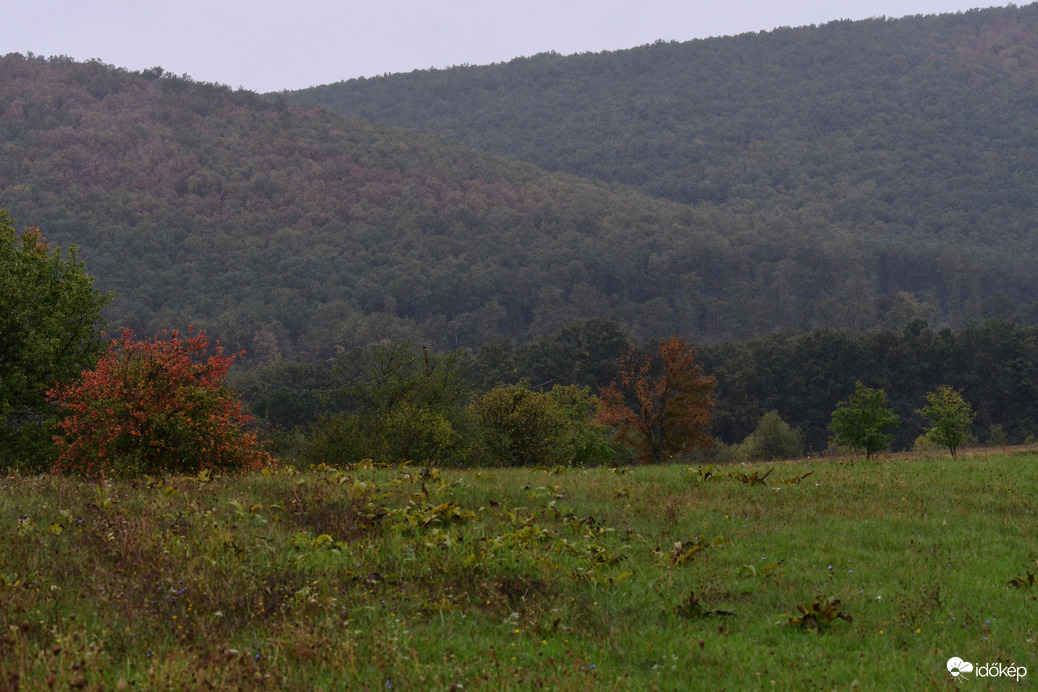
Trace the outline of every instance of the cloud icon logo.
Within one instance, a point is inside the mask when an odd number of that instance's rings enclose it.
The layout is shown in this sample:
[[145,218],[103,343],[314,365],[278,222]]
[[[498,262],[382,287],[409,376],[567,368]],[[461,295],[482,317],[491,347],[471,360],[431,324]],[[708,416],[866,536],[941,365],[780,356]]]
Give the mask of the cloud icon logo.
[[963,673],[968,673],[973,672],[974,668],[973,664],[958,657],[952,657],[947,662],[946,666],[950,674],[954,677],[956,677]]

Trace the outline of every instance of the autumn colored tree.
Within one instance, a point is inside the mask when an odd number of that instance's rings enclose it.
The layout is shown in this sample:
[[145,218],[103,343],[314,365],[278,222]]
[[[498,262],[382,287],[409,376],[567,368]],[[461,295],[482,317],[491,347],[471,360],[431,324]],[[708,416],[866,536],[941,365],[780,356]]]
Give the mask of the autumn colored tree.
[[273,460],[260,446],[255,433],[245,429],[252,419],[222,382],[235,357],[224,357],[220,343],[211,344],[204,331],[183,336],[176,331],[138,340],[130,330],[123,330],[120,338],[113,340],[95,368],[85,372],[77,383],[57,386],[47,392],[48,398],[60,407],[63,414],[56,426],[55,442],[59,451],[55,471],[90,476],[133,476],[148,473],[194,473],[206,468],[233,470],[262,467]]
[[714,402],[712,395],[716,381],[714,377],[705,375],[697,362],[695,349],[679,338],[672,337],[659,342],[656,358],[628,353],[622,356],[617,376],[613,383],[599,391],[598,422],[618,427],[617,439],[634,447],[642,463],[661,463],[677,453],[696,447],[710,447],[714,444],[709,432]]

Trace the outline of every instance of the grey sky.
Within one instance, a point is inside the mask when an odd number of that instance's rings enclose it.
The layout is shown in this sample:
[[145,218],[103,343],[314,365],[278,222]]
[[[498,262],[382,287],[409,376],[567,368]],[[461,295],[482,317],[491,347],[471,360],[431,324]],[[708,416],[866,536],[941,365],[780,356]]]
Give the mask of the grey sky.
[[464,64],[486,64],[553,50],[563,54],[630,48],[662,39],[678,41],[850,19],[944,13],[1008,4],[981,0],[593,0],[366,0],[296,0],[292,2],[262,0],[179,0],[160,3],[149,0],[8,0],[4,9],[0,54],[68,55],[81,60],[94,58],[133,70],[157,66],[204,81],[261,91],[293,89],[356,77]]

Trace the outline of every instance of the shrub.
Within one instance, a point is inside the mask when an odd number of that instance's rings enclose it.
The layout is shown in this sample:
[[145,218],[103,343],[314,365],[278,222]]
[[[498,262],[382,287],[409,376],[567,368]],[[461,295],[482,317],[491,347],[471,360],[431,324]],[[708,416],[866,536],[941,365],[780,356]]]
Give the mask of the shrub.
[[309,436],[299,452],[299,461],[303,463],[349,464],[367,458],[380,463],[398,463],[407,461],[444,466],[464,466],[466,451],[464,443],[469,424],[466,414],[460,403],[469,388],[459,374],[455,354],[438,357],[418,352],[409,344],[381,344],[371,348],[354,350],[342,355],[334,372],[340,387],[331,401],[346,410],[320,418],[311,428]]
[[917,452],[931,452],[936,451],[942,448],[942,446],[933,440],[925,433],[915,439],[912,446],[912,451]]
[[476,460],[482,465],[524,466],[535,465],[560,465],[567,462],[567,445],[570,426],[566,413],[557,401],[547,394],[531,390],[525,381],[515,385],[499,386],[474,399],[467,408],[479,426],[478,454]]
[[565,435],[568,465],[584,467],[608,464],[616,459],[617,451],[611,442],[612,432],[610,428],[598,422],[596,416],[598,405],[598,398],[592,394],[589,387],[577,385],[554,386],[547,394],[557,404],[565,415],[568,423]]
[[131,330],[123,330],[121,337],[113,341],[94,369],[84,372],[80,381],[48,390],[48,398],[60,407],[62,416],[56,425],[54,439],[59,451],[55,471],[93,476],[107,475],[130,476],[171,472],[192,474],[206,467],[233,470],[260,467],[272,462],[271,456],[260,447],[255,434],[245,429],[252,418],[244,413],[241,404],[222,382],[234,359],[223,355],[219,342],[212,346],[203,332],[182,337],[178,332],[164,333],[149,340],[136,340]]
[[362,429],[359,417],[341,414],[331,414],[320,418],[310,429],[299,447],[297,455],[297,463],[302,469],[323,464],[331,466],[346,466],[373,456],[368,437]]
[[1006,446],[1008,443],[1008,438],[1003,425],[999,423],[990,425],[988,443],[991,446]]
[[791,428],[787,423],[782,420],[777,411],[770,411],[763,416],[755,431],[748,436],[740,447],[746,458],[753,460],[774,460],[798,458],[802,456],[803,448],[803,436],[799,430]]
[[413,460],[428,464],[443,465],[453,465],[457,458],[461,437],[451,421],[441,411],[431,407],[418,405],[410,402],[405,402],[386,414],[381,423],[380,436],[386,455],[390,460],[401,461]]

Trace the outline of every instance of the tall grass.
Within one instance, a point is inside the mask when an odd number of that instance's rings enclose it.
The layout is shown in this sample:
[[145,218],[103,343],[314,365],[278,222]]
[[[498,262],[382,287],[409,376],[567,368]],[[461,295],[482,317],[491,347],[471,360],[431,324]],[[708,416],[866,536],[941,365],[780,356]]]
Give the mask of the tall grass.
[[[1019,680],[971,677],[973,689],[1033,688],[1038,669],[1038,587],[1026,579],[1038,571],[1038,464],[1033,454],[1002,456],[742,465],[709,470],[682,466],[625,469],[437,471],[433,469],[364,467],[98,483],[59,477],[7,477],[0,484],[0,688],[149,689],[682,689],[947,688],[967,684],[946,671],[948,658],[1026,666],[1029,674]],[[790,622],[826,599],[846,615],[814,627]]]

